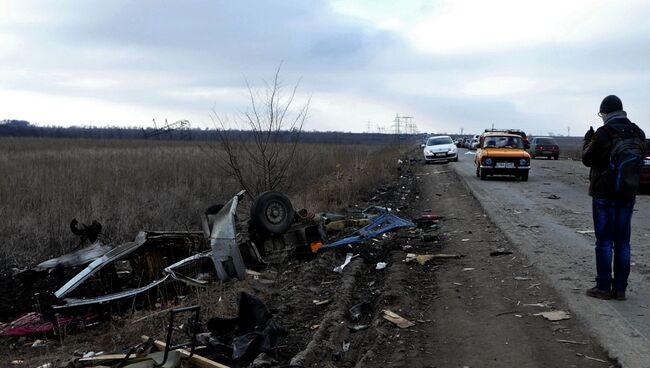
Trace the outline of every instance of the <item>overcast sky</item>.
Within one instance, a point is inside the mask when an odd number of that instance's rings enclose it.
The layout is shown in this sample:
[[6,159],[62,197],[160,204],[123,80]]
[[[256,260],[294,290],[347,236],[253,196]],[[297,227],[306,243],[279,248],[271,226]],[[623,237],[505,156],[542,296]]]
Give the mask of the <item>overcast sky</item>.
[[616,93],[622,100],[630,118],[650,134],[650,0],[569,0],[414,0],[410,1],[344,0],[121,1],[54,1],[0,0],[0,118],[23,119],[43,125],[151,126],[153,121],[188,119],[194,127],[213,127],[210,116],[212,110],[223,116],[234,116],[247,108],[246,81],[259,90],[282,62],[282,79],[287,87],[300,81],[297,104],[311,97],[307,130],[365,131],[390,124],[396,114],[413,116],[421,132],[474,133],[492,125],[503,128],[518,127],[536,135],[549,133],[580,135],[591,125],[601,125],[596,115],[602,97]]

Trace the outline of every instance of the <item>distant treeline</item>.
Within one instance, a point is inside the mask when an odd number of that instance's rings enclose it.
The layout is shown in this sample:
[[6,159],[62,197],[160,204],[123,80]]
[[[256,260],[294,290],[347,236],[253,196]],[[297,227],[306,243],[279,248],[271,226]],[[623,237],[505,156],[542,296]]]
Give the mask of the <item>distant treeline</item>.
[[[179,140],[204,141],[217,140],[217,131],[210,129],[201,129],[195,128],[172,130],[148,128],[97,127],[87,126],[82,127],[76,126],[67,127],[45,126],[38,126],[23,120],[1,120],[0,125],[0,136],[19,137],[68,138],[103,139],[120,139]],[[425,135],[402,135],[375,133],[327,132],[302,131],[300,135],[300,141],[304,143],[326,143],[349,144],[359,143],[368,144],[414,144],[424,140]],[[251,132],[243,130],[231,130],[227,132],[234,139],[248,140],[252,138]],[[293,135],[290,131],[280,133],[280,139],[290,140]]]

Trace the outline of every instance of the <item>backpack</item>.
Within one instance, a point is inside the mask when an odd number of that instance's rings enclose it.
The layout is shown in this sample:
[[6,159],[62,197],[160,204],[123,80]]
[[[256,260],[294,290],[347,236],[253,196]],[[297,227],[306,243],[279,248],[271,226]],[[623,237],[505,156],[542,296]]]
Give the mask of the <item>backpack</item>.
[[635,197],[639,185],[644,154],[645,145],[639,133],[640,129],[634,124],[632,124],[632,134],[622,137],[616,129],[605,125],[605,129],[612,141],[612,147],[609,158],[609,164],[607,172],[613,186],[614,194],[617,199],[626,199]]

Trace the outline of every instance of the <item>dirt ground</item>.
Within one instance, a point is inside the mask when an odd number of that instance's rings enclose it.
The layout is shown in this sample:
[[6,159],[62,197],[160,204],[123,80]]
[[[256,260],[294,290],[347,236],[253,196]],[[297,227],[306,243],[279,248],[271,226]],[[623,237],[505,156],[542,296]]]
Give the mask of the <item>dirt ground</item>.
[[[605,367],[616,365],[590,336],[584,327],[526,258],[510,245],[448,166],[415,164],[401,168],[399,179],[376,190],[357,204],[361,208],[368,204],[387,205],[400,217],[415,218],[424,212],[443,216],[440,229],[431,231],[425,242],[422,230],[402,230],[355,247],[325,251],[312,259],[289,259],[281,265],[263,271],[260,276],[224,285],[219,285],[185,300],[186,304],[197,303],[204,306],[203,322],[216,313],[228,312],[236,293],[241,290],[256,294],[264,300],[277,322],[289,332],[269,355],[275,360],[274,366],[335,367]],[[22,366],[34,366],[53,360],[66,361],[74,351],[117,351],[136,343],[140,334],[146,333],[162,339],[166,316],[162,314],[139,323],[132,322],[153,312],[147,311],[131,317],[119,318],[63,340],[49,336],[46,348],[31,348],[32,340],[2,339],[0,347],[8,353],[1,358],[0,365],[9,366],[12,360],[24,359]],[[408,254],[457,254],[461,258],[435,259],[422,265],[417,262],[403,262]],[[553,310],[567,311],[572,318],[558,322],[552,322],[534,314]],[[383,318],[383,310],[389,310],[412,322],[413,326],[401,328]],[[332,269],[342,263],[348,251],[359,255],[339,274]],[[367,303],[359,319],[352,321],[348,310],[359,303]],[[513,253],[495,256],[489,254],[499,248]],[[243,363],[223,362],[235,366],[248,366],[248,362]],[[377,262],[386,262],[386,268],[377,270]]]

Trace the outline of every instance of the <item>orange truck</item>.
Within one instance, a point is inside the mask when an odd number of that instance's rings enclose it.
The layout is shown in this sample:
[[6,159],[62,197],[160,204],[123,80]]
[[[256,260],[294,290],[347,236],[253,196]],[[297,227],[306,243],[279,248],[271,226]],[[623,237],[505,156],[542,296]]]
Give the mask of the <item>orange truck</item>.
[[501,132],[486,132],[480,137],[479,144],[475,157],[476,170],[476,174],[481,180],[485,180],[488,176],[497,175],[503,175],[514,176],[524,181],[528,180],[530,168],[530,155],[525,150],[525,145],[524,141],[520,135]]

